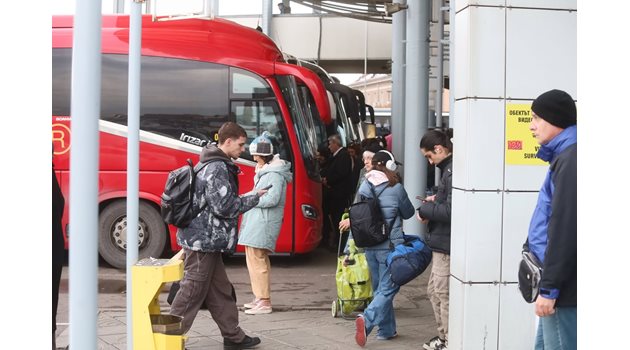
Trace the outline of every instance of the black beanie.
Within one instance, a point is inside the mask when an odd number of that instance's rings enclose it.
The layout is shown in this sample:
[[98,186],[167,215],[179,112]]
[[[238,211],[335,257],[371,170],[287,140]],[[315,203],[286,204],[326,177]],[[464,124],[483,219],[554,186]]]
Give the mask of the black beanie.
[[564,91],[555,89],[546,92],[537,97],[533,102],[531,108],[534,113],[551,124],[564,129],[576,124],[576,106],[574,101],[570,95]]

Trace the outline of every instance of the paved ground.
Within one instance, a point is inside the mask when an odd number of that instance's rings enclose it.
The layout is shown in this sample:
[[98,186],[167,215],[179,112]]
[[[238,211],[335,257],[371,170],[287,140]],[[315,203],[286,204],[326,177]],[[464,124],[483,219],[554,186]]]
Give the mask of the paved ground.
[[[359,348],[354,341],[354,322],[340,317],[333,318],[331,312],[331,302],[337,298],[335,281],[336,261],[335,254],[323,249],[319,249],[310,254],[296,257],[272,257],[272,299],[274,312],[267,315],[247,315],[240,312],[240,324],[247,334],[261,337],[262,343],[258,349],[334,349]],[[426,294],[426,285],[430,267],[425,273],[402,288],[395,300],[398,337],[389,341],[377,341],[374,332],[368,337],[367,349],[420,349],[423,342],[435,335],[436,326],[430,304]],[[99,286],[98,349],[126,349],[126,317],[125,272],[102,266],[99,270]],[[191,350],[198,349],[222,349],[222,338],[215,324],[206,310],[201,310],[188,336],[187,348]],[[239,306],[252,299],[244,257],[231,257],[226,262],[227,271],[236,289]],[[68,344],[68,315],[67,268],[64,268],[59,308],[57,345],[61,347]],[[163,313],[168,311],[166,287],[160,297]]]

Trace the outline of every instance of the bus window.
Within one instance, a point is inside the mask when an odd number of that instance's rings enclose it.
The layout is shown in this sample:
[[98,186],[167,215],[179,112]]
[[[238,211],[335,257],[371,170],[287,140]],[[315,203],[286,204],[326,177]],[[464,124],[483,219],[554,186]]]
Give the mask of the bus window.
[[[293,167],[293,160],[291,154],[289,141],[284,123],[278,107],[276,101],[264,101],[249,100],[245,101],[231,101],[231,114],[234,121],[245,129],[247,134],[247,145],[256,137],[260,135],[265,131],[269,132],[275,150],[279,154],[280,158],[291,162]],[[247,146],[241,155],[242,158],[254,161],[250,154]]]
[[[228,120],[228,67],[219,64],[167,58],[143,56],[141,76],[141,108],[140,129],[199,146],[204,146],[220,126]],[[128,55],[103,54],[102,61],[101,119],[107,121],[127,126],[127,101]],[[53,115],[69,115],[71,49],[53,49],[53,64],[62,68],[53,70]],[[171,88],[178,85],[177,89]]]
[[256,75],[245,70],[236,68],[230,68],[231,88],[231,98],[254,98],[258,99],[267,98],[274,98],[274,93],[270,86],[263,79]]
[[70,116],[71,82],[71,67],[72,49],[52,49],[52,116]]

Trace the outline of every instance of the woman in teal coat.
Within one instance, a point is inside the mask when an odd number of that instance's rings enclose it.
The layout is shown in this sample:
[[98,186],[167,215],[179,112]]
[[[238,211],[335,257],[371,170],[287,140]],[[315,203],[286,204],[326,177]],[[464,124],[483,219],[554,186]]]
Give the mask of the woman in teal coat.
[[265,196],[261,197],[259,203],[252,209],[244,214],[242,219],[238,244],[245,246],[246,259],[254,300],[244,305],[246,314],[266,314],[272,312],[270,297],[270,265],[269,254],[275,250],[276,243],[282,224],[283,219],[287,184],[292,179],[291,164],[273,153],[273,146],[265,131],[262,135],[253,140],[249,147],[250,152],[257,163],[254,180],[254,191],[271,186]]

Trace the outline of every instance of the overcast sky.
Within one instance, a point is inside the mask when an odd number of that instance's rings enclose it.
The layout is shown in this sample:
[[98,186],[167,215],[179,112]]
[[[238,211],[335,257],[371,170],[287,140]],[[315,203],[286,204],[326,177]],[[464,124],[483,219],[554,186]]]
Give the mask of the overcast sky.
[[[178,14],[196,12],[200,12],[203,8],[204,0],[164,0],[154,1],[148,0],[157,10],[159,14]],[[223,16],[234,15],[241,15],[262,14],[262,0],[219,0],[219,15]],[[53,0],[51,5],[52,9],[52,14],[74,14],[75,0]],[[113,13],[115,0],[102,0],[102,5],[103,13]],[[292,13],[311,13],[312,9],[295,3],[291,3]],[[272,9],[274,14],[280,14],[277,4],[282,0],[272,0]],[[125,12],[128,12],[129,1],[125,1]]]

